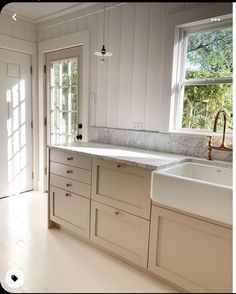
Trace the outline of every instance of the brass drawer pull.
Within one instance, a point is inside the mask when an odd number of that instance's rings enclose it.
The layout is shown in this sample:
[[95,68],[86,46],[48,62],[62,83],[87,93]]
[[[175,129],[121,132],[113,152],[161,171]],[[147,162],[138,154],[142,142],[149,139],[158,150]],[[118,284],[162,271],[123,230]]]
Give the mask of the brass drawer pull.
[[122,166],[120,164],[116,164],[115,166],[116,168],[120,168]]
[[114,213],[117,217],[119,215],[119,211],[115,211]]
[[65,195],[67,198],[72,196],[71,193],[66,193]]
[[66,157],[66,161],[69,161],[75,159],[72,157]]
[[71,173],[72,175],[73,171],[74,170],[67,170],[66,173],[69,174]]
[[66,186],[67,187],[72,187],[72,184],[71,183],[67,183]]

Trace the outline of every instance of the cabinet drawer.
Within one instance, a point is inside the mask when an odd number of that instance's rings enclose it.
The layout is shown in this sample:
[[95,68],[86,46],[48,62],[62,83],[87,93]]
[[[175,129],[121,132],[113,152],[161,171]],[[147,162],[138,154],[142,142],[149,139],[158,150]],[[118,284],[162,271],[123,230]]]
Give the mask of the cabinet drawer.
[[59,163],[50,161],[50,172],[54,174],[60,175],[64,177],[78,181],[89,184],[91,184],[91,171],[89,170],[78,168],[72,166],[66,165]]
[[56,162],[77,167],[86,169],[91,170],[91,158],[86,156],[68,152],[55,150],[50,150],[50,160]]
[[90,239],[96,243],[113,252],[145,268],[147,267],[148,242],[149,234],[149,221],[143,219],[124,212],[108,206],[92,201],[91,204],[91,230]]
[[54,221],[59,224],[60,224],[76,233],[77,233],[84,237],[89,238],[89,228],[90,206],[90,200],[88,199],[64,190],[53,187],[50,187],[50,219]]
[[165,209],[153,206],[152,208],[149,255],[149,270],[185,289],[191,292],[215,292],[219,293],[232,292],[232,230],[206,222]]
[[88,184],[72,180],[73,179],[68,179],[54,174],[50,174],[50,185],[63,189],[67,190],[70,192],[71,192],[90,198],[90,185]]
[[93,199],[103,203],[120,209],[145,218],[150,220],[150,208],[151,198],[150,194],[151,178],[151,171],[146,169],[127,165],[128,164],[118,163],[111,161],[97,159],[93,159],[92,172],[92,197]]

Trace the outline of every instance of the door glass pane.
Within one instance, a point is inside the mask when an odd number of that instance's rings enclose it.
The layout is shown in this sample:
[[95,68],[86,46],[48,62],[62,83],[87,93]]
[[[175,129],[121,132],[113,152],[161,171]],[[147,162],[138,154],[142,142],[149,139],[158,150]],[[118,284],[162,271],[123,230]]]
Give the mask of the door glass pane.
[[68,134],[68,113],[66,112],[62,112],[62,119],[61,123],[62,121],[62,126],[61,133],[64,134]]
[[60,108],[60,89],[57,87],[52,87],[51,90],[51,109],[54,110],[59,110]]
[[71,110],[76,111],[77,111],[77,107],[78,95],[78,88],[74,86],[72,87],[71,88]]
[[71,134],[74,136],[76,136],[77,128],[77,114],[78,113],[75,112],[71,113]]
[[78,76],[77,75],[78,72],[77,65],[78,64],[76,59],[75,59],[71,61],[71,84],[73,85],[77,85]]
[[57,62],[51,64],[50,78],[51,82],[51,86],[59,86],[59,63]]
[[62,90],[62,109],[64,110],[68,110],[68,104],[69,96],[68,98],[69,91],[69,87],[63,87]]
[[63,61],[62,64],[62,84],[63,86],[67,86],[69,85],[69,81],[68,66],[68,61]]
[[51,116],[51,132],[54,133],[60,133],[60,112],[58,111],[52,111]]
[[50,85],[51,101],[50,105],[51,121],[51,144],[62,144],[66,143],[75,142],[76,136],[77,135],[78,115],[78,58],[72,58],[70,59],[54,61],[51,64]]

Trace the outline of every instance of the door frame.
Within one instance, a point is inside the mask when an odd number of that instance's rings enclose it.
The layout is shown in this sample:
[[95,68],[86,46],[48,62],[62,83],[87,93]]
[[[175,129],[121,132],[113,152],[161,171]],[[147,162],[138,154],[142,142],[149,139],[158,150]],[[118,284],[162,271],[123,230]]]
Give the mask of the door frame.
[[32,72],[31,79],[31,109],[32,115],[31,113],[31,118],[33,122],[32,141],[32,169],[34,176],[32,180],[32,184],[33,190],[38,190],[38,182],[39,170],[38,166],[39,164],[38,157],[39,159],[38,141],[39,139],[37,130],[38,128],[38,107],[37,84],[37,44],[32,42],[27,41],[18,39],[14,38],[4,35],[0,34],[0,48],[21,53],[30,55],[31,59]]
[[39,106],[38,110],[39,114],[39,177],[38,188],[40,192],[45,192],[47,189],[47,127],[46,123],[47,111],[47,102],[46,75],[44,72],[44,67],[46,64],[46,53],[51,52],[57,50],[69,48],[77,46],[83,46],[83,54],[82,77],[82,89],[81,98],[82,112],[81,121],[83,125],[82,133],[83,141],[88,141],[88,117],[89,75],[89,33],[88,29],[83,31],[69,34],[59,37],[48,40],[38,42],[38,88]]

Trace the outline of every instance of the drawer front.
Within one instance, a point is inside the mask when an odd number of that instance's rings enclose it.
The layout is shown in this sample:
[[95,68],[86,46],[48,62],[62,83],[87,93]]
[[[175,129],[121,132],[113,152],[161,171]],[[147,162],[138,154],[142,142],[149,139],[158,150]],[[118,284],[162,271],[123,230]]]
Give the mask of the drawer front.
[[153,206],[152,211],[150,238],[149,258],[148,267],[150,271],[174,283],[192,293],[202,293],[212,292],[223,293],[232,292],[232,230],[206,222],[165,209]]
[[89,228],[90,206],[90,200],[86,198],[77,195],[61,189],[56,188],[51,186],[50,189],[50,219],[72,231],[79,234],[84,237],[89,238]]
[[116,209],[109,206],[104,205],[95,201],[91,201],[91,230],[90,239],[101,246],[141,266],[145,268],[147,267],[148,244],[149,232],[149,221],[143,219]]
[[151,198],[150,194],[151,178],[151,171],[146,169],[127,165],[127,164],[118,163],[111,161],[97,159],[93,159],[92,172],[92,198],[95,200],[142,217],[150,220],[150,210]]
[[85,197],[90,198],[90,186],[91,185],[80,182],[65,178],[54,174],[50,174],[50,185],[63,189],[67,190],[70,192],[78,194]]
[[50,160],[56,162],[81,168],[91,170],[91,162],[92,162],[91,158],[86,156],[68,152],[55,150],[50,150]]
[[60,175],[67,178],[85,183],[90,184],[91,184],[91,171],[89,170],[78,168],[72,166],[66,165],[59,163],[50,161],[50,172],[54,174]]

